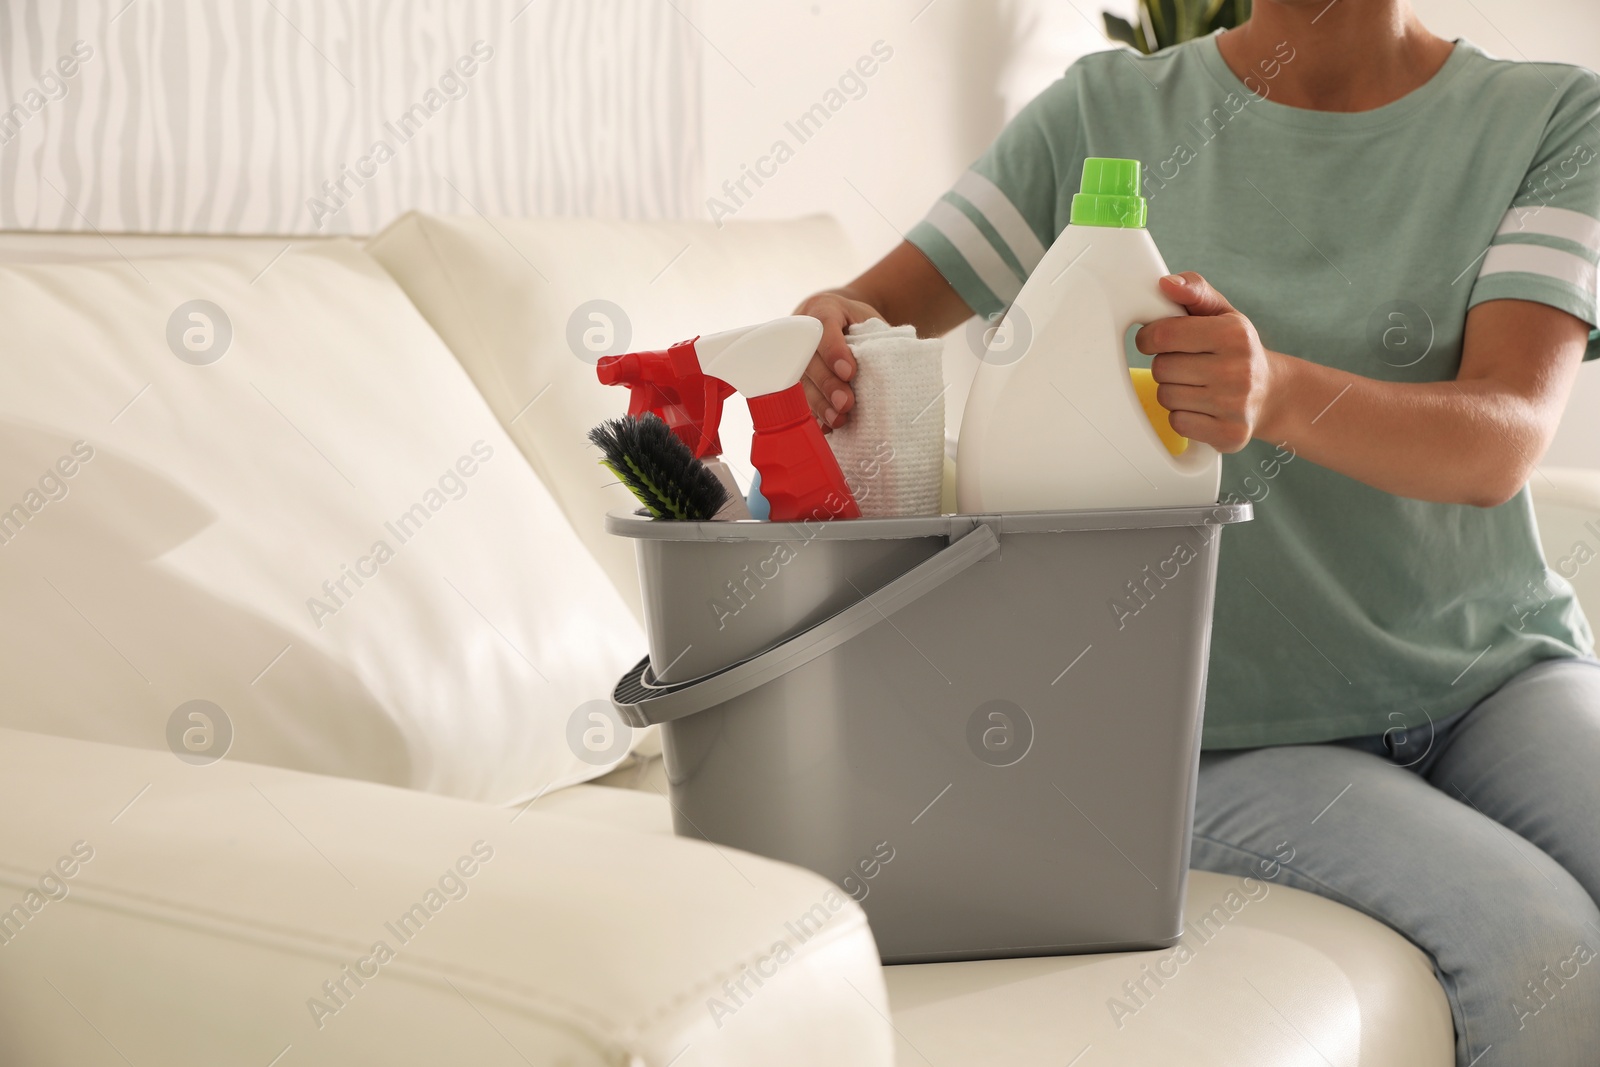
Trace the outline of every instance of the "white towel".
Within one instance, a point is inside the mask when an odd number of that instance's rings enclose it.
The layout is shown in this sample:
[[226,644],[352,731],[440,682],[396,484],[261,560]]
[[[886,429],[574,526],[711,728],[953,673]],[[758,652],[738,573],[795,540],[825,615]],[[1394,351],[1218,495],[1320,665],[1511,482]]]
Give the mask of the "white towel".
[[827,437],[864,517],[934,516],[940,514],[940,494],[944,463],[944,384],[942,376],[942,342],[936,339],[919,340],[912,326],[891,327],[878,318],[850,326],[846,338],[859,367],[852,383],[856,400],[845,425]]

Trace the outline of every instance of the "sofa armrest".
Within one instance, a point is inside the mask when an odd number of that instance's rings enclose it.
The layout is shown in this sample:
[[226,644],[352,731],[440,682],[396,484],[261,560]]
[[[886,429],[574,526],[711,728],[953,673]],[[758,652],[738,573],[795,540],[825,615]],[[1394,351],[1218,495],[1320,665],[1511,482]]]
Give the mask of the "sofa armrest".
[[1587,615],[1595,622],[1600,622],[1600,469],[1561,467],[1545,467],[1529,482],[1547,565],[1572,584]]
[[407,1064],[736,1065],[890,1065],[893,1044],[880,965],[863,913],[824,879],[787,865],[671,836],[637,833],[536,810],[510,810],[367,783],[225,761],[196,767],[170,755],[0,729],[0,1062],[52,1064]]

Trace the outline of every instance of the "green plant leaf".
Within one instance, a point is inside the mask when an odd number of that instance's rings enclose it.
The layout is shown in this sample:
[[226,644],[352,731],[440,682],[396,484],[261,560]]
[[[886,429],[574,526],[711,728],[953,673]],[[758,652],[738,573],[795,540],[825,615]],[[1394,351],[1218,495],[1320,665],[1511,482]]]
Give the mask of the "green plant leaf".
[[1168,44],[1174,44],[1181,43],[1194,37],[1194,29],[1193,10],[1188,0],[1174,0],[1175,14],[1173,39]]
[[1135,47],[1139,49],[1139,41],[1136,35],[1135,27],[1125,19],[1107,12],[1102,12],[1106,34],[1109,39]]
[[1174,0],[1141,0],[1140,7],[1145,16],[1145,29],[1150,52],[1153,53],[1176,42],[1175,34],[1177,14]]
[[1214,6],[1214,10],[1207,22],[1205,32],[1209,34],[1221,29],[1228,29],[1238,26],[1249,18],[1251,11],[1251,0],[1223,0]]
[[1138,0],[1135,21],[1130,21],[1108,12],[1102,12],[1107,35],[1112,40],[1128,44],[1147,54],[1224,29],[1236,27],[1249,19],[1251,11],[1251,0]]

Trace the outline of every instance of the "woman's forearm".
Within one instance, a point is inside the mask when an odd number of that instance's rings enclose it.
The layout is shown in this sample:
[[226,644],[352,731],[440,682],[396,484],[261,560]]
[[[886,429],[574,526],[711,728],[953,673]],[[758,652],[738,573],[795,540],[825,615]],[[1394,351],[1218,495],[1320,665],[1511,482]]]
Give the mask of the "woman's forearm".
[[1273,400],[1264,408],[1256,436],[1293,449],[1296,455],[1392,494],[1436,502],[1492,507],[1506,501],[1522,487],[1548,444],[1545,418],[1540,404],[1489,379],[1414,383],[1380,381],[1275,352],[1268,352]]
[[1459,370],[1452,380],[1413,383],[1376,380],[1274,352],[1268,352],[1269,386],[1255,435],[1276,444],[1284,443],[1311,461],[1393,494],[1437,502],[1495,506],[1513,497],[1529,479],[1553,437],[1587,343],[1588,325],[1571,315],[1549,306],[1503,299],[1478,305],[1467,315]]
[[851,283],[830,292],[875,308],[892,325],[914,325],[921,337],[940,336],[964,321],[972,314],[961,298],[921,251],[908,242],[903,242]]

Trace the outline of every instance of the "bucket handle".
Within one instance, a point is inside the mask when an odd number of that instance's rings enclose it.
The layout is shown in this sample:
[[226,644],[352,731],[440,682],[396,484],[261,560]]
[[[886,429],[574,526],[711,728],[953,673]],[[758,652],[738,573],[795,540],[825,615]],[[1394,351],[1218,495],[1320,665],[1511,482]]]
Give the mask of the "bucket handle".
[[[640,703],[626,703],[613,697],[615,707],[632,726],[639,727],[676,720],[734,699],[811,662],[930,593],[999,549],[999,539],[989,524],[983,524],[871,594],[790,639],[732,667],[698,680],[658,689],[655,695]],[[647,657],[617,687],[650,668]]]

